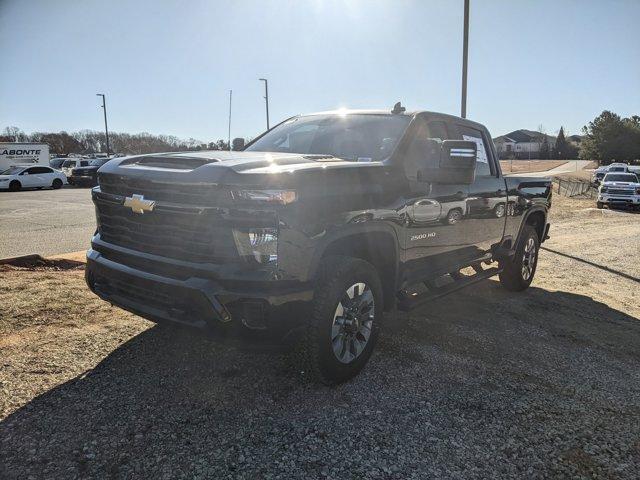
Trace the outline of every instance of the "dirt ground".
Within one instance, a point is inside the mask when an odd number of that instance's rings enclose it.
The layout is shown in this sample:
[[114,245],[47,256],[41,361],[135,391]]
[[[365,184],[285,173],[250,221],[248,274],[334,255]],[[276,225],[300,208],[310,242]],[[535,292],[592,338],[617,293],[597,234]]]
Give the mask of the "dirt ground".
[[515,173],[536,172],[538,171],[543,172],[567,163],[567,160],[512,160],[514,161],[506,160],[500,160],[501,169],[503,173]]
[[343,478],[638,478],[640,463],[640,215],[596,209],[592,200],[573,200],[554,196],[551,237],[545,244],[532,288],[518,295],[501,289],[497,280],[486,281],[387,324],[377,350],[364,372],[351,382],[331,389],[312,384],[288,360],[270,355],[243,353],[192,334],[159,327],[100,301],[84,287],[82,266],[49,264],[30,269],[0,266],[0,478]]

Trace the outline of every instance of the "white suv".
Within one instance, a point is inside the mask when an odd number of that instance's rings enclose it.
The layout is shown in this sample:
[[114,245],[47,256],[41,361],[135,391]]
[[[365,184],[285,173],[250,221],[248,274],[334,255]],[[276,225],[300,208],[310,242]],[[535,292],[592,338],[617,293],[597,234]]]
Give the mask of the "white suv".
[[605,205],[611,206],[613,205],[628,206],[634,208],[640,208],[640,181],[637,175],[633,173],[610,173],[605,175],[599,188],[597,200],[597,207],[601,208]]

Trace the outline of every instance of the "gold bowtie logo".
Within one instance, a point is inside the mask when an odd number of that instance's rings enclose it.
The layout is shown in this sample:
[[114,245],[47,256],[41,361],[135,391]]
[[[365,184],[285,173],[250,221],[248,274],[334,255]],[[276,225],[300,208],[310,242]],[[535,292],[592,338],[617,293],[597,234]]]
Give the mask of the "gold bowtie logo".
[[146,210],[146,212],[150,212],[154,209],[156,201],[145,200],[143,195],[134,194],[130,197],[126,197],[124,202],[124,206],[130,208],[134,213],[143,214]]

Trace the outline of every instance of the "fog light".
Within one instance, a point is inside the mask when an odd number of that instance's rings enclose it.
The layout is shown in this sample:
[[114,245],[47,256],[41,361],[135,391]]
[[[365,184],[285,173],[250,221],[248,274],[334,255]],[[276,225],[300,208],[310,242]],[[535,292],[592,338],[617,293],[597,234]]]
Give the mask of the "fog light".
[[265,264],[273,264],[277,263],[277,250],[278,230],[275,228],[257,228],[244,231],[234,230],[234,236],[237,248],[240,255],[246,257],[253,257],[258,263]]

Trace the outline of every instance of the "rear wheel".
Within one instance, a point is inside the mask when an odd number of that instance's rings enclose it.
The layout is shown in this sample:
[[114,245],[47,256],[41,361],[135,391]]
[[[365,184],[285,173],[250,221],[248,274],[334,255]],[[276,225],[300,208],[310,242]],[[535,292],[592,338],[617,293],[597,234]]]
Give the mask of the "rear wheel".
[[446,218],[445,223],[452,225],[458,223],[462,218],[462,211],[459,209],[454,209],[449,211]]
[[511,291],[522,291],[529,287],[534,277],[537,265],[539,246],[540,244],[537,232],[533,226],[526,224],[523,228],[522,236],[513,259],[501,262],[502,271],[499,275],[501,284],[507,289]]
[[20,182],[16,180],[14,180],[10,182],[9,186],[9,190],[12,191],[17,191],[21,190],[22,186]]
[[63,185],[63,181],[57,178],[53,180],[52,184],[52,188],[55,189],[60,189]]
[[366,364],[372,353],[378,337],[383,305],[382,286],[376,269],[369,263],[359,259],[345,256],[333,256],[326,259],[314,298],[312,316],[305,340],[306,356],[310,371],[315,378],[325,384],[334,384],[343,382],[357,375]]

